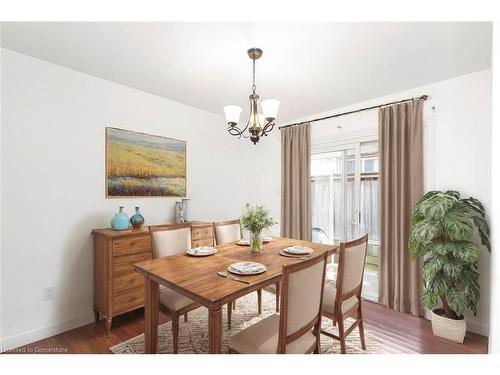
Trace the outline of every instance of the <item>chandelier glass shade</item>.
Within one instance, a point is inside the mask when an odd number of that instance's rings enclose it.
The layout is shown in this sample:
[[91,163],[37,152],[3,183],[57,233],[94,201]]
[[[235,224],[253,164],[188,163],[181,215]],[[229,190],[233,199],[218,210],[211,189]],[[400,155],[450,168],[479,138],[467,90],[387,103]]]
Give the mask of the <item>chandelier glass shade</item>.
[[242,110],[241,107],[234,105],[228,105],[223,108],[228,126],[228,133],[239,138],[249,138],[254,144],[258,143],[261,137],[266,136],[273,130],[280,102],[275,99],[271,99],[260,101],[260,96],[256,93],[255,74],[255,61],[262,56],[262,50],[258,48],[252,48],[247,51],[248,55],[252,60],[253,68],[253,77],[252,92],[249,97],[250,105],[250,109],[248,121],[244,128],[240,129],[238,125]]

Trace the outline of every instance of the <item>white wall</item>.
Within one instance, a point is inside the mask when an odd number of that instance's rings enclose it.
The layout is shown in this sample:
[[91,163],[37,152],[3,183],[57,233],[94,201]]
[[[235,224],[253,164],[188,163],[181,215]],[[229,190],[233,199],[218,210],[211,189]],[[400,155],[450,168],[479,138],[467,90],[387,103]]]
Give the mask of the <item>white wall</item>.
[[[327,112],[308,116],[295,121],[300,121],[407,98],[426,94],[430,96],[424,107],[424,182],[425,190],[437,189],[441,190],[452,189],[459,190],[463,195],[476,197],[484,204],[489,219],[491,212],[491,132],[491,69],[470,74],[359,103]],[[378,124],[377,111],[373,110],[319,122],[312,125],[311,137],[313,141],[324,140],[334,136],[344,136],[350,132],[364,133],[377,131]],[[482,287],[478,313],[476,317],[467,315],[468,329],[488,336],[490,289],[490,255],[483,248],[480,259],[480,282]],[[341,126],[342,130],[337,129],[337,125]]]
[[[227,135],[223,117],[7,50],[2,49],[2,197],[2,242],[1,295],[2,312],[0,328],[3,348],[18,346],[92,321],[92,228],[109,226],[109,220],[120,204],[130,213],[135,205],[140,206],[148,224],[172,221],[174,199],[104,199],[104,126],[114,126],[188,140],[189,218],[204,220],[222,220],[240,216],[245,202],[265,204],[279,221],[280,209],[280,146],[278,130],[255,146],[247,140],[238,140]],[[491,145],[491,71],[487,70],[329,111],[333,113],[423,94],[431,95],[424,108],[425,138],[425,189],[456,189],[479,198],[491,213]],[[327,137],[338,123],[343,127],[342,132],[376,130],[377,124],[376,110],[317,123],[312,126],[312,138]],[[483,251],[480,262],[482,296],[477,317],[468,317],[470,330],[488,334],[489,307],[489,255]],[[55,285],[56,299],[48,302],[43,300],[42,288]],[[306,116],[305,119],[328,114]],[[272,232],[279,233],[277,225]]]
[[[1,351],[1,338],[3,337],[2,332],[2,322],[3,310],[1,294],[2,295],[1,289],[2,281],[2,256],[3,252],[2,245],[3,241],[2,239],[3,235],[2,226],[2,217],[1,213],[3,212],[2,201],[2,193],[3,189],[2,178],[2,174],[1,151],[0,154],[0,353]],[[3,124],[2,121],[2,90],[0,89],[0,146],[2,143]],[[2,74],[1,74],[3,63],[2,55],[0,52],[0,88],[2,87]],[[0,23],[0,41],[2,37],[2,26]]]
[[[246,202],[265,204],[278,219],[279,213],[279,158],[280,153],[278,131],[255,146],[248,140],[238,140],[228,135],[223,117],[7,50],[2,49],[2,199],[2,240],[3,256],[1,285],[2,321],[2,344],[4,348],[22,345],[92,321],[93,289],[92,242],[91,229],[109,226],[110,219],[121,204],[130,215],[135,205],[140,206],[147,224],[173,221],[173,206],[176,199],[159,198],[141,199],[105,199],[104,140],[105,126],[113,126],[186,140],[188,159],[188,218],[200,220],[224,220],[240,216]],[[44,302],[42,290],[45,286],[55,286],[55,300]]]
[[[492,252],[491,271],[491,290],[490,317],[496,317],[500,316],[500,253],[496,250]],[[492,137],[491,141],[492,147],[492,192],[498,192],[500,189],[500,132],[497,125],[492,128]],[[500,200],[498,194],[492,194],[492,247],[495,249],[500,249],[500,235],[499,231],[500,225]],[[492,353],[500,354],[500,322],[498,318],[490,320],[489,352]],[[498,104],[500,79],[500,73],[497,68],[493,73],[493,97]],[[493,61],[500,56],[498,52],[500,45],[500,32],[497,26],[493,31],[493,40],[495,41],[493,49]],[[492,123],[497,123],[500,118],[498,105],[493,106]]]

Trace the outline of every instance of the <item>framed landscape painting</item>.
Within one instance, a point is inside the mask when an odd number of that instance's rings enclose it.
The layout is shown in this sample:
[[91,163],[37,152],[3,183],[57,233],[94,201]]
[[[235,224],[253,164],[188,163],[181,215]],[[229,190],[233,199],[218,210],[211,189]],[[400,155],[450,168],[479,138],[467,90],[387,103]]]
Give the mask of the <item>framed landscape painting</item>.
[[186,142],[170,138],[115,128],[106,127],[106,197],[186,197],[187,180],[186,169]]

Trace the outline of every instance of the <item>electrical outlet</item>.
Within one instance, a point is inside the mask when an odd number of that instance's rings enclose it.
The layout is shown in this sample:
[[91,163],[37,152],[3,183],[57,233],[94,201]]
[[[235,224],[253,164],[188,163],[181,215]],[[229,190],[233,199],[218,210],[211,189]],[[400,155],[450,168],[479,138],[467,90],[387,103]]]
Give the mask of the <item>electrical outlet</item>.
[[45,287],[43,291],[44,295],[44,300],[51,300],[55,298],[55,296],[54,287],[50,286],[49,287]]

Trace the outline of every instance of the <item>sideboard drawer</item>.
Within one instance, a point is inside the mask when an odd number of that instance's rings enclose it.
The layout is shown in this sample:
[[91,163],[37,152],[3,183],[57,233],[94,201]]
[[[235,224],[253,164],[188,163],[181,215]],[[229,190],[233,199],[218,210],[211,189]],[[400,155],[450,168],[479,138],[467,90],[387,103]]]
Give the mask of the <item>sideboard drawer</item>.
[[113,258],[113,276],[119,276],[125,274],[136,274],[134,269],[133,264],[143,261],[152,259],[152,253],[149,251],[142,253],[124,256],[117,257]]
[[202,240],[193,240],[192,243],[192,247],[194,248],[202,246],[214,246],[213,239],[204,239]]
[[139,253],[151,250],[151,241],[149,235],[141,235],[143,236],[126,237],[121,239],[117,239],[113,241],[113,256],[118,256],[136,253]]
[[140,287],[135,289],[126,291],[125,293],[119,294],[113,296],[113,312],[117,313],[120,312],[130,310],[136,307],[142,306],[144,303],[144,288]]
[[128,273],[121,276],[113,277],[113,294],[118,294],[127,290],[142,287],[144,287],[144,276],[135,272],[133,273]]
[[205,239],[209,239],[213,238],[213,229],[212,225],[208,226],[192,227],[192,239],[193,241]]

